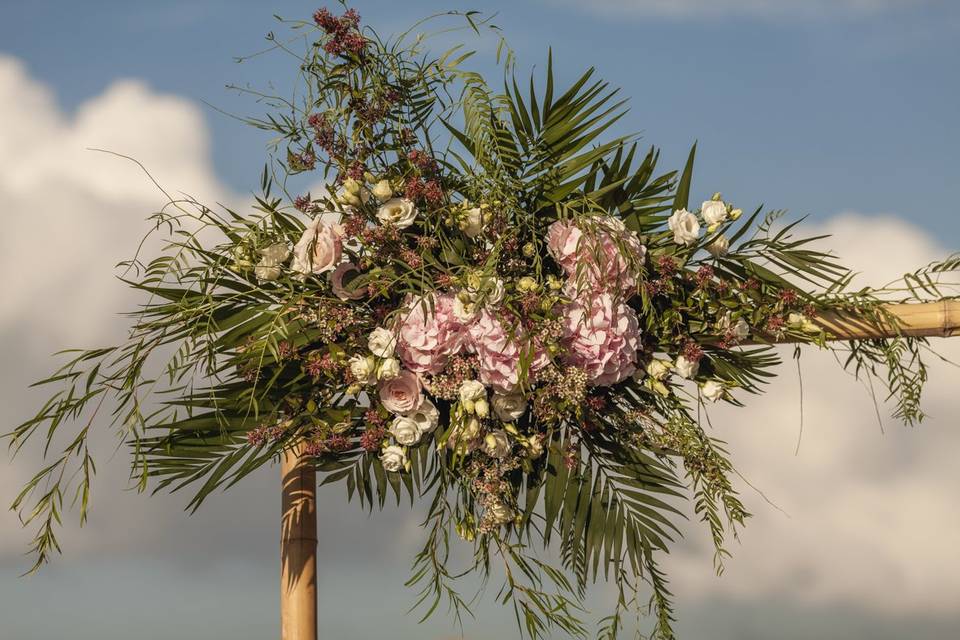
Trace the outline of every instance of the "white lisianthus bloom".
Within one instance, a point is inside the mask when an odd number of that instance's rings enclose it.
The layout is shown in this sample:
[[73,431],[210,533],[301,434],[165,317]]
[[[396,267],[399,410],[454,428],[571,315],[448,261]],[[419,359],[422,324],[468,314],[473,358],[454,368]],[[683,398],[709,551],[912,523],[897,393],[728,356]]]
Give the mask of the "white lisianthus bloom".
[[685,209],[677,209],[668,219],[668,226],[674,235],[674,243],[684,245],[691,245],[695,243],[699,236],[700,228],[700,224],[696,216]]
[[472,403],[482,399],[486,399],[486,390],[483,384],[476,380],[465,380],[461,385],[459,389],[459,396],[462,403]]
[[450,436],[447,441],[448,448],[466,452],[472,452],[476,447],[476,439],[478,438],[480,430],[480,421],[474,416],[470,416],[462,423],[454,428]]
[[509,454],[511,449],[511,445],[508,434],[503,430],[495,430],[484,436],[484,451],[493,458],[502,458]]
[[417,421],[410,417],[404,416],[398,416],[393,420],[389,432],[400,445],[411,446],[419,442],[422,436],[422,432]]
[[266,247],[260,251],[261,259],[255,268],[255,275],[259,281],[270,281],[278,279],[281,274],[281,270],[280,265],[288,259],[291,253],[290,249],[286,243],[276,243]]
[[425,398],[418,409],[407,414],[406,417],[416,422],[422,434],[430,433],[439,425],[439,412],[436,406],[430,400]]
[[488,291],[486,299],[486,303],[491,306],[497,305],[501,303],[505,294],[505,289],[503,280],[499,278],[494,278],[493,282]]
[[364,385],[371,383],[373,381],[376,368],[375,360],[369,356],[364,357],[359,355],[354,355],[349,361],[349,367],[352,375],[359,384]]
[[464,216],[459,225],[460,229],[469,237],[473,238],[483,232],[485,226],[483,213],[481,207],[476,207],[465,210]]
[[726,220],[728,216],[727,207],[723,201],[710,200],[702,203],[701,214],[704,221],[709,225],[714,225],[719,224]]
[[701,385],[701,392],[703,396],[712,402],[715,402],[722,398],[724,394],[724,386],[719,382],[715,380],[709,380]]
[[714,239],[706,248],[709,253],[716,258],[722,257],[724,255],[729,252],[729,240],[725,235],[721,234]]
[[378,327],[371,332],[368,341],[368,347],[375,356],[382,358],[387,358],[392,357],[395,351],[397,340],[396,335],[391,331],[382,327]]
[[654,359],[646,366],[646,371],[649,376],[655,380],[661,381],[668,377],[671,369],[671,362],[659,359]]
[[544,444],[544,440],[543,436],[537,435],[529,438],[526,443],[526,453],[529,458],[534,459],[541,457],[545,451]]
[[693,360],[689,360],[686,356],[677,356],[677,360],[672,367],[677,370],[677,375],[688,380],[696,376],[698,371],[700,370],[700,363]]
[[380,458],[383,468],[389,472],[398,472],[404,469],[408,463],[406,453],[402,447],[394,445],[389,445],[383,449]]
[[389,181],[384,179],[377,182],[372,189],[372,194],[381,201],[385,202],[393,197],[393,190]]
[[400,229],[404,229],[412,225],[417,216],[418,212],[413,202],[405,198],[393,198],[384,203],[379,209],[376,216],[380,222],[385,224],[389,223]]
[[493,522],[500,525],[507,524],[515,518],[515,512],[507,505],[502,502],[497,501],[488,505],[486,509],[487,517]]
[[504,422],[513,422],[523,416],[527,409],[527,402],[523,394],[519,393],[503,394],[497,393],[492,396],[492,403],[494,411],[499,419]]
[[380,380],[387,380],[395,378],[400,375],[400,362],[395,358],[390,357],[382,360],[377,367],[377,378]]

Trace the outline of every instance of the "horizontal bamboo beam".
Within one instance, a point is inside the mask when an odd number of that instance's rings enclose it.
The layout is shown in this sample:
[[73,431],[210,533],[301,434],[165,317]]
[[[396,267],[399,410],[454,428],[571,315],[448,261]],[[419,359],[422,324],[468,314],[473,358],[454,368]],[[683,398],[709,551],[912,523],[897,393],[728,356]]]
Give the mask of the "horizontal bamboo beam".
[[891,322],[883,322],[878,324],[852,312],[826,312],[815,318],[814,323],[823,328],[834,340],[852,340],[878,338],[891,338],[897,335],[919,337],[950,337],[960,335],[960,300],[942,300],[937,302],[889,304],[882,306],[891,318]]

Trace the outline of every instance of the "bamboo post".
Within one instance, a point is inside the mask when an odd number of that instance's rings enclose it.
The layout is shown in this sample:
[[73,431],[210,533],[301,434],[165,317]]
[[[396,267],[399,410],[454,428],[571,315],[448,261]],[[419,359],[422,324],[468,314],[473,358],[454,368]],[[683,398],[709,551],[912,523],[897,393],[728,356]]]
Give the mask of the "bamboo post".
[[281,591],[281,640],[317,640],[317,619],[316,564],[317,548],[316,471],[298,446],[283,453],[281,466],[282,482]]
[[[317,640],[317,599],[316,586],[317,546],[316,471],[297,447],[283,454],[281,469],[283,482],[282,489],[283,519],[281,546],[282,571],[281,606],[281,640]],[[814,320],[830,334],[832,340],[848,340],[894,337],[898,335],[921,337],[943,337],[960,336],[960,300],[946,300],[936,302],[907,304],[889,304],[884,307],[893,321],[892,325],[871,323],[853,313],[833,312],[820,315]]]

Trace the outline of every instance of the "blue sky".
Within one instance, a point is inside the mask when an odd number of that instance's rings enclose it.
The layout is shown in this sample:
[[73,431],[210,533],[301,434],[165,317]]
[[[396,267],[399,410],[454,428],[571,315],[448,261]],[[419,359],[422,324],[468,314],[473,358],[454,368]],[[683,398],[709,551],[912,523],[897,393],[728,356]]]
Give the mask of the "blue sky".
[[[476,9],[493,14],[519,56],[519,71],[542,70],[551,45],[559,77],[570,81],[591,65],[629,98],[632,110],[617,132],[637,131],[663,151],[663,169],[680,167],[693,140],[700,142],[693,192],[705,197],[718,190],[745,210],[761,203],[811,216],[812,228],[837,233],[834,249],[877,282],[960,248],[957,217],[960,135],[960,3],[930,0],[481,0],[469,3],[357,1],[365,22],[389,34],[436,10]],[[29,274],[3,280],[0,334],[0,430],[23,419],[40,398],[26,384],[48,372],[54,349],[115,340],[122,325],[113,315],[133,300],[110,280],[112,266],[127,255],[159,197],[134,168],[83,150],[92,145],[134,155],[163,177],[165,186],[235,203],[258,185],[267,137],[204,104],[242,115],[258,114],[261,106],[224,88],[228,84],[289,87],[295,71],[288,58],[274,54],[237,65],[233,58],[262,49],[266,32],[280,28],[272,16],[308,18],[316,4],[279,1],[37,1],[5,5],[0,26],[0,195],[6,227],[0,237],[0,273]],[[722,411],[715,419],[747,478],[791,514],[788,518],[743,486],[755,517],[722,580],[712,579],[705,533],[696,527],[669,563],[685,638],[954,638],[960,625],[960,556],[955,488],[959,486],[956,372],[943,366],[931,368],[930,420],[914,431],[891,427],[881,436],[866,391],[814,353],[804,371],[806,424],[802,452],[796,456],[797,384],[791,372],[746,411]],[[277,469],[266,469],[190,518],[181,512],[186,496],[141,497],[123,490],[124,464],[105,437],[91,523],[83,532],[68,524],[64,557],[37,577],[20,581],[26,542],[13,514],[0,512],[0,638],[263,638],[277,628]],[[321,506],[321,616],[327,639],[358,640],[374,637],[444,640],[456,634],[442,618],[422,628],[404,614],[414,595],[402,587],[420,536],[416,518],[395,510],[371,518],[344,503],[339,489],[325,489]],[[509,614],[487,600],[465,632],[469,640],[515,637]],[[28,457],[0,467],[0,502],[7,502],[37,461]],[[481,50],[476,67],[492,72],[493,41],[466,40]],[[593,602],[601,605],[610,596],[600,588]],[[946,353],[960,361],[960,343]]]
[[[367,22],[389,33],[423,15],[449,8],[474,8],[493,13],[519,55],[521,70],[543,64],[547,47],[553,45],[559,68],[569,77],[591,64],[631,99],[632,112],[622,129],[643,132],[647,141],[662,147],[666,166],[678,166],[691,141],[701,141],[697,186],[703,193],[721,190],[741,204],[763,204],[825,217],[844,210],[896,214],[921,222],[955,244],[960,234],[952,223],[955,185],[960,181],[960,132],[954,120],[960,109],[960,84],[955,73],[960,55],[960,7],[956,3],[867,0],[861,3],[838,2],[810,12],[791,9],[796,2],[719,2],[727,11],[703,14],[697,0],[678,0],[674,5],[691,7],[680,15],[640,9],[645,2],[566,3],[561,1],[444,3],[419,1],[402,3],[366,1],[356,5]],[[307,2],[47,2],[10,5],[0,30],[4,50],[25,60],[32,74],[53,86],[67,110],[101,91],[118,77],[142,78],[159,91],[205,101],[241,115],[258,112],[257,105],[224,89],[224,84],[288,83],[292,73],[287,59],[276,55],[237,65],[232,58],[261,48],[266,31],[276,28],[272,15],[308,17],[315,5]],[[243,192],[253,185],[262,162],[263,135],[208,109],[216,170],[228,184]],[[478,67],[489,69],[489,54]],[[782,6],[780,11],[750,9]]]

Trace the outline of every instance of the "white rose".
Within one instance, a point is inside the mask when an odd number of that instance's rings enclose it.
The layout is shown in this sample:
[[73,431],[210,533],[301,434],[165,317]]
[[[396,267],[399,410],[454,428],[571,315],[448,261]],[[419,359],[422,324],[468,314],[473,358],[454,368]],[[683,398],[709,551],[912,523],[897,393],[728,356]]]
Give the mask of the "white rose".
[[460,229],[469,237],[473,238],[483,232],[484,226],[484,216],[480,207],[467,209],[464,216],[459,225]]
[[668,226],[674,235],[674,241],[676,244],[691,245],[695,243],[699,237],[700,225],[695,215],[684,209],[677,209],[668,219]]
[[425,398],[419,408],[409,413],[405,416],[416,423],[422,434],[429,433],[433,431],[439,424],[439,412],[436,406],[430,400]]
[[459,389],[459,396],[462,403],[473,403],[482,399],[486,399],[486,390],[483,384],[476,380],[465,380],[461,385]]
[[396,347],[397,339],[393,332],[383,327],[377,327],[370,335],[368,339],[368,347],[375,356],[382,358],[388,358],[393,355]]
[[342,241],[343,229],[340,225],[324,222],[323,217],[331,215],[331,212],[325,212],[316,216],[305,229],[301,237],[293,248],[294,258],[291,267],[293,271],[304,274],[318,274],[334,270],[341,261],[342,255]]
[[701,213],[704,220],[708,225],[713,225],[718,224],[726,220],[728,216],[726,204],[722,201],[710,200],[702,203]]
[[379,221],[385,224],[390,223],[398,228],[403,229],[412,225],[418,213],[416,208],[413,202],[404,198],[393,198],[384,203],[379,209],[376,215]]
[[386,201],[393,197],[393,190],[389,180],[381,180],[373,187],[372,192],[375,197],[382,201]]
[[284,243],[276,243],[266,247],[260,251],[261,259],[255,268],[255,274],[258,280],[263,281],[270,281],[278,279],[281,274],[280,265],[287,260],[291,252],[289,247]]
[[400,373],[400,362],[395,358],[384,358],[379,364],[377,368],[377,377],[381,380],[386,380],[396,378]]
[[732,334],[739,340],[744,340],[749,336],[750,330],[749,324],[745,320],[744,318],[739,318],[733,326],[731,330]]
[[663,380],[670,374],[671,362],[659,359],[653,359],[646,367],[647,374],[652,378],[656,380]]
[[696,376],[699,369],[699,362],[688,360],[685,356],[681,355],[677,357],[674,367],[680,376],[686,379],[690,379]]
[[384,469],[389,472],[398,472],[404,469],[407,464],[407,457],[403,448],[395,445],[391,445],[384,448],[380,456],[381,463]]
[[373,358],[369,356],[364,357],[359,355],[355,355],[349,361],[349,366],[351,373],[358,383],[363,384],[368,384],[372,381],[376,366]]
[[715,402],[722,398],[724,392],[724,388],[722,384],[715,380],[709,380],[701,385],[701,392],[703,396],[713,402]]
[[494,411],[500,420],[504,422],[511,422],[517,420],[524,415],[527,409],[527,402],[523,394],[519,393],[503,394],[498,393],[493,395],[492,402]]
[[722,256],[727,254],[729,250],[729,240],[725,235],[721,234],[714,239],[706,248],[707,251],[716,258],[722,257]]
[[493,458],[502,458],[509,454],[511,447],[508,434],[503,430],[496,430],[487,434],[484,438],[484,451]]
[[404,416],[400,416],[395,418],[390,427],[390,432],[400,445],[410,446],[416,444],[422,438],[422,433],[418,423],[414,419]]
[[459,296],[455,296],[453,304],[453,314],[458,321],[463,324],[471,323],[476,317],[477,312],[476,305],[471,302],[466,302]]

